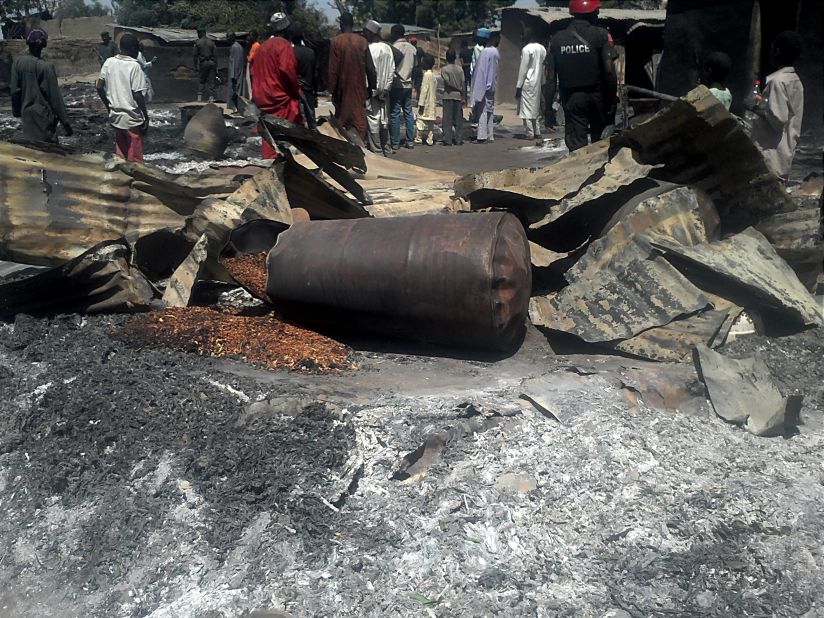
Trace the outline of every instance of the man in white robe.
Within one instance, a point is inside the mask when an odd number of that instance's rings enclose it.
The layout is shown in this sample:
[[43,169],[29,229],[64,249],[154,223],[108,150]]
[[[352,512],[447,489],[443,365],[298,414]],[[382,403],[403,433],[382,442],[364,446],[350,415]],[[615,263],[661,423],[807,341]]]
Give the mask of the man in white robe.
[[541,113],[541,97],[544,80],[544,64],[546,57],[546,48],[537,41],[537,37],[532,29],[527,29],[524,34],[524,40],[528,43],[522,48],[521,59],[516,90],[516,99],[518,103],[518,115],[523,121],[527,139],[541,139],[541,133],[539,120]]
[[367,111],[368,133],[367,145],[370,151],[387,155],[392,150],[388,147],[390,93],[395,71],[395,63],[392,48],[380,38],[380,24],[373,20],[368,20],[364,25],[364,35],[369,43],[369,50],[373,60],[376,72],[376,86],[366,104]]

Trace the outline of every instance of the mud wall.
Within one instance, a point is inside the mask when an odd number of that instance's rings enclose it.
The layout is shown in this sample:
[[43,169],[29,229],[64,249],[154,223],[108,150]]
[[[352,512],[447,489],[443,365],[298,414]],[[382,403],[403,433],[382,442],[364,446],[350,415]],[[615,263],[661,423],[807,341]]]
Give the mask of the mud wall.
[[59,37],[79,39],[99,39],[100,33],[105,30],[111,32],[114,30],[111,24],[114,20],[113,16],[71,18],[60,20],[59,16],[54,19],[41,22],[40,25],[48,32],[50,39],[61,38]]
[[743,100],[751,91],[755,79],[763,78],[773,70],[769,65],[769,46],[778,32],[787,29],[798,29],[804,40],[804,52],[797,67],[805,89],[804,130],[821,130],[824,119],[821,111],[824,98],[824,35],[821,30],[824,19],[824,3],[820,0],[720,0],[710,3],[699,0],[671,0],[667,7],[667,20],[665,34],[665,49],[659,73],[659,90],[680,97],[696,85],[704,58],[713,51],[722,51],[728,54],[733,62],[728,86],[733,94],[733,113],[741,113]]
[[[54,64],[58,77],[62,79],[79,77],[94,74],[99,71],[100,65],[92,49],[97,40],[85,39],[50,39],[47,47],[43,53],[43,57]],[[25,53],[27,49],[24,41],[20,40],[0,41],[0,92],[8,94],[12,63],[14,58]]]
[[[155,91],[155,102],[194,101],[197,94],[198,76],[193,63],[193,49],[190,45],[172,46],[155,46],[147,39],[145,51],[148,60],[157,55],[157,60],[149,72]],[[54,63],[58,78],[69,79],[95,75],[99,72],[100,66],[94,49],[99,37],[92,39],[51,39],[42,57]],[[12,62],[14,58],[25,53],[27,48],[23,40],[0,41],[0,93],[8,93]],[[216,87],[217,99],[225,101],[226,93],[228,54],[228,47],[217,47],[218,73],[222,83]]]
[[[196,99],[199,80],[198,74],[194,67],[192,45],[153,45],[150,39],[145,39],[144,44],[144,53],[148,61],[155,57],[158,57],[148,72],[155,92],[154,102],[168,102],[191,101]],[[226,101],[228,60],[228,47],[218,46],[216,52],[217,57],[218,75],[222,83],[216,86],[216,95],[219,100]]]
[[[504,9],[502,16],[499,50],[500,56],[500,64],[496,97],[496,102],[514,103],[516,85],[519,69],[524,27],[529,27],[539,33],[543,43],[548,43],[550,35],[550,27],[544,20],[530,15],[523,11],[516,9]],[[471,47],[475,42],[470,42]]]

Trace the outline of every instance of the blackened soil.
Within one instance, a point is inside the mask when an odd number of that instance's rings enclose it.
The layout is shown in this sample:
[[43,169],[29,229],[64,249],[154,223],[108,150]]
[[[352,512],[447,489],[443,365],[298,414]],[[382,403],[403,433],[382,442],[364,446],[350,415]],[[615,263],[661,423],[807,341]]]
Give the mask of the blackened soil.
[[[208,513],[201,530],[219,565],[247,526],[261,514],[285,518],[291,533],[304,536],[308,562],[313,551],[322,551],[337,514],[321,501],[354,444],[353,429],[320,404],[312,403],[294,416],[251,416],[244,413],[256,383],[215,372],[211,360],[161,349],[132,350],[109,335],[125,318],[64,316],[48,320],[19,316],[13,328],[0,324],[0,397],[4,410],[0,417],[0,473],[5,467],[6,495],[13,496],[3,506],[11,530],[35,519],[38,511],[57,501],[66,510],[92,504],[99,506],[81,525],[79,546],[72,556],[64,556],[49,568],[58,580],[52,583],[105,594],[119,584],[159,530],[165,514],[180,502],[180,481],[164,482],[164,474],[186,481]],[[185,566],[178,561],[153,576],[160,582]],[[12,553],[8,534],[0,535],[0,556]],[[11,588],[25,567],[12,566]],[[135,491],[136,484],[145,489],[147,478],[156,478],[150,491]]]

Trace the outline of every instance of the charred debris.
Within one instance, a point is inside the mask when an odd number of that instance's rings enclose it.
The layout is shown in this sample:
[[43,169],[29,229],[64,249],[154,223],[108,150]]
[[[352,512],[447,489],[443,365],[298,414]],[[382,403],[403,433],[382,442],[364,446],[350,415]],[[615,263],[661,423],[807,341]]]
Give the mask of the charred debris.
[[[273,164],[176,177],[149,165],[124,162],[95,152],[81,154],[0,141],[0,260],[0,315],[6,321],[20,314],[135,312],[126,339],[207,354],[238,356],[267,367],[306,370],[346,370],[355,367],[350,349],[337,342],[354,333],[445,346],[461,354],[501,356],[516,350],[528,322],[539,328],[557,350],[606,353],[668,363],[694,363],[718,415],[761,435],[777,435],[798,421],[798,403],[777,393],[761,360],[750,360],[741,366],[717,353],[743,315],[764,335],[782,335],[822,326],[822,306],[814,295],[824,256],[819,199],[788,194],[736,120],[701,86],[641,124],[540,168],[510,169],[462,177],[425,207],[408,201],[403,184],[363,187],[371,162],[362,149],[345,141],[329,125],[319,134],[269,116],[259,120],[259,135],[277,144],[284,156]],[[226,147],[221,118],[207,105],[201,128],[186,131],[187,146],[212,154]]]

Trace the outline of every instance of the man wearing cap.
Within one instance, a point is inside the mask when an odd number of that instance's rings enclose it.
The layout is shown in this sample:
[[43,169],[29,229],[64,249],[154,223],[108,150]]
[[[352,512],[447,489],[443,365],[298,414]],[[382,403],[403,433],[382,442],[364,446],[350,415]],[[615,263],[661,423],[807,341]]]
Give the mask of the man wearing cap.
[[477,130],[476,143],[494,142],[493,121],[496,86],[500,60],[500,56],[496,46],[497,41],[491,35],[486,38],[486,46],[477,60],[472,82],[471,97],[473,108],[473,116],[477,121]]
[[571,0],[569,9],[574,18],[569,26],[552,38],[547,63],[547,83],[546,101],[549,106],[554,99],[557,83],[560,87],[560,98],[565,114],[565,141],[569,151],[574,151],[600,139],[605,128],[614,117],[617,86],[617,80],[607,31],[597,26],[598,12],[601,0]]
[[100,33],[101,38],[101,42],[97,44],[95,49],[101,66],[109,58],[118,54],[119,52],[117,45],[111,40],[111,35],[107,30]]
[[29,49],[29,54],[14,59],[11,75],[11,91],[13,115],[22,119],[24,137],[40,141],[56,141],[55,133],[58,122],[62,123],[66,134],[70,136],[73,132],[69,122],[66,107],[61,93],[59,89],[54,66],[41,58],[42,50],[46,47],[48,36],[44,29],[37,27],[31,30],[26,39]]
[[117,155],[131,161],[143,161],[143,136],[148,129],[149,123],[145,94],[148,89],[144,71],[137,59],[139,52],[139,43],[134,35],[127,33],[120,40],[121,53],[106,60],[103,65],[97,83],[97,91],[109,114],[109,120],[115,130]]
[[[254,102],[263,113],[277,116],[294,123],[303,124],[299,106],[300,89],[297,71],[297,62],[292,46],[287,37],[290,21],[286,14],[279,12],[272,15],[268,28],[271,36],[263,42],[256,54],[252,68],[252,93]],[[278,155],[277,150],[264,138],[262,142],[262,155],[264,159],[275,159]]]
[[483,26],[475,30],[475,45],[472,50],[472,57],[470,69],[470,78],[467,83],[469,90],[469,94],[468,98],[470,102],[470,119],[472,123],[478,123],[478,117],[476,113],[476,109],[471,103],[471,88],[478,59],[491,35],[491,31]]
[[228,74],[230,91],[228,103],[234,112],[238,112],[239,97],[242,86],[245,66],[245,53],[243,48],[237,40],[236,33],[229,31],[226,35],[227,42],[230,44],[229,57]]
[[216,70],[216,46],[214,42],[207,37],[205,28],[201,26],[197,28],[198,39],[194,45],[194,68],[199,74],[198,101],[202,101],[205,92],[209,102],[214,102]]
[[365,105],[369,95],[367,90],[375,88],[375,69],[366,39],[362,36],[353,32],[354,20],[351,13],[343,12],[339,21],[341,33],[334,37],[331,42],[328,69],[328,86],[335,109],[334,115],[344,132],[354,131],[362,142],[366,140],[368,128]]
[[375,87],[367,103],[367,117],[369,133],[367,145],[370,151],[386,155],[390,152],[388,139],[390,92],[395,72],[395,65],[393,52],[391,47],[381,40],[380,34],[381,28],[379,23],[373,20],[368,20],[364,25],[364,35],[369,43],[369,49],[376,72],[376,78]]
[[[402,142],[409,149],[414,148],[415,128],[415,120],[412,107],[412,75],[416,54],[416,48],[405,39],[405,27],[400,24],[394,24],[391,29],[390,37],[393,42],[393,47],[397,53],[395,59],[395,75],[390,96],[390,126],[391,146],[393,150],[398,150]],[[403,114],[405,125],[405,140],[401,140],[401,118]]]

